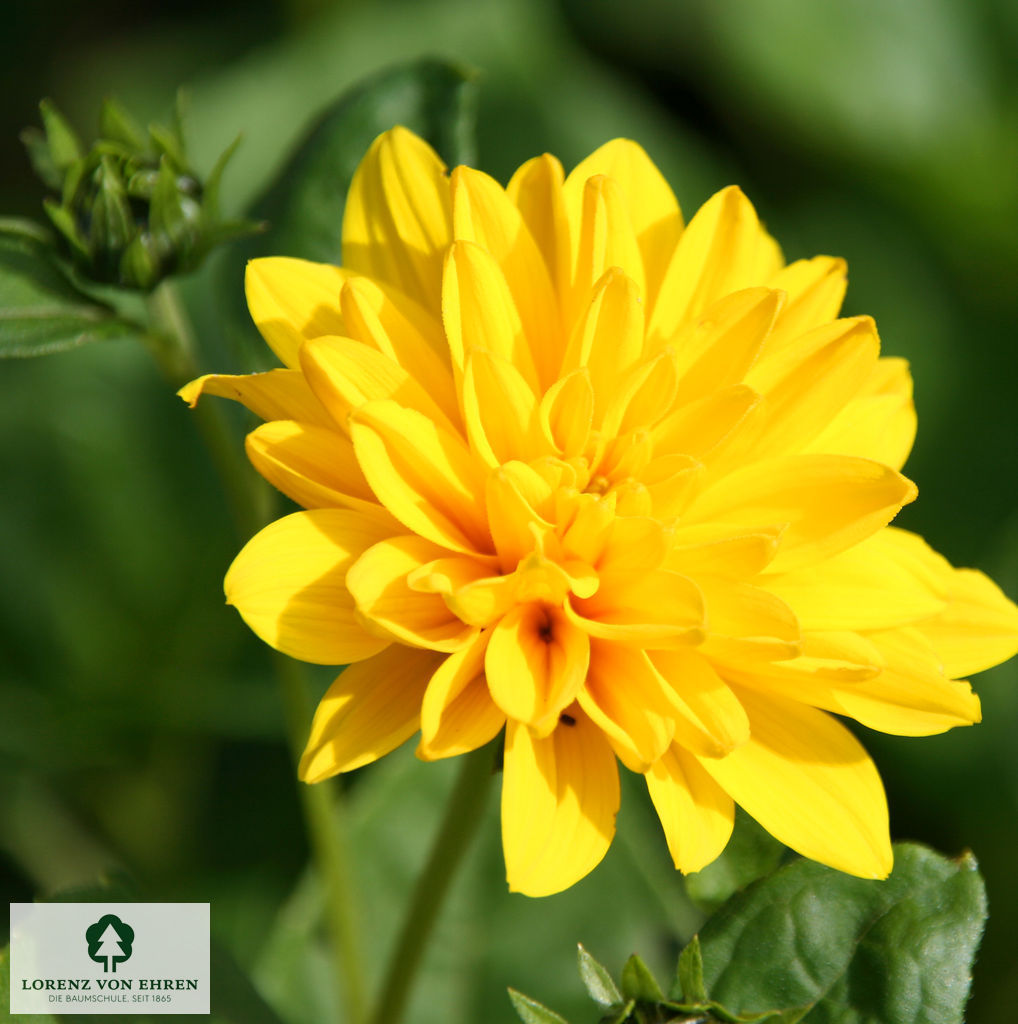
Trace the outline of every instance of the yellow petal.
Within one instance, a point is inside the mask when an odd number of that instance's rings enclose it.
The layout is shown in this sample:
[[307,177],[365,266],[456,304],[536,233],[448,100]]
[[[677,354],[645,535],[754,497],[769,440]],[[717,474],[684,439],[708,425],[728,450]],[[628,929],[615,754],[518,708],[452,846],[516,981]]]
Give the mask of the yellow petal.
[[469,553],[492,551],[492,542],[486,524],[483,503],[483,483],[478,468],[465,444],[460,437],[416,411],[404,408],[390,400],[365,403],[351,418],[351,434],[358,460],[374,493],[392,514],[414,532],[450,549]]
[[452,177],[454,235],[456,239],[475,243],[488,252],[499,266],[513,298],[542,390],[554,381],[557,375],[556,342],[560,332],[558,306],[545,261],[520,212],[497,182],[484,173],[465,166],[455,168]]
[[676,744],[646,773],[648,790],[663,828],[670,853],[676,868],[685,873],[698,871],[710,864],[724,849],[732,833],[734,822],[734,801],[705,771],[695,758]]
[[433,311],[427,310],[396,290],[364,277],[355,277],[345,283],[339,298],[348,337],[370,345],[404,369],[431,397],[451,421],[457,422],[459,417],[448,349],[442,328]]
[[866,386],[830,422],[806,447],[807,451],[854,455],[873,459],[899,469],[905,464],[915,439],[917,422],[912,393],[912,381],[907,362],[901,359],[881,358],[877,363]]
[[390,400],[408,409],[413,409],[450,432],[456,429],[422,386],[395,362],[370,346],[348,338],[325,336],[308,341],[303,345],[300,355],[301,365],[310,386],[337,424],[346,430],[350,413],[370,401]]
[[650,333],[667,339],[672,337],[681,324],[691,320],[723,296],[756,285],[770,277],[780,267],[780,258],[775,252],[773,241],[761,227],[751,204],[737,187],[731,186],[717,193],[703,205],[690,222],[681,237],[665,273],[658,300],[651,320]]
[[589,669],[585,683],[578,696],[579,704],[594,723],[605,733],[617,755],[633,771],[644,772],[661,756],[670,744],[674,728],[670,718],[672,707],[666,685],[654,669],[645,653],[635,648],[594,639],[591,644]]
[[548,389],[540,403],[539,414],[541,427],[547,443],[567,458],[582,455],[587,447],[593,421],[594,396],[589,373],[585,366],[564,376]]
[[911,627],[874,634],[871,638],[884,657],[886,668],[875,678],[834,689],[834,710],[853,718],[870,728],[898,735],[916,736],[938,734],[956,726],[977,723],[981,718],[980,702],[967,683],[951,681],[944,676],[932,646],[920,632]]
[[293,368],[298,367],[300,346],[305,340],[327,334],[344,334],[345,327],[340,310],[339,297],[343,283],[351,275],[346,268],[287,257],[271,257],[252,260],[246,266],[245,287],[247,300],[252,319],[271,348],[284,364]]
[[798,260],[784,267],[767,282],[769,287],[784,290],[789,298],[783,307],[768,341],[768,352],[776,352],[806,332],[834,320],[838,316],[847,286],[847,267],[844,259],[819,256],[814,258]]
[[945,607],[944,594],[937,579],[932,581],[914,556],[910,545],[903,545],[904,531],[887,528],[847,550],[819,564],[766,578],[761,584],[794,608],[804,630],[866,630],[892,628],[938,615]]
[[561,163],[553,156],[546,154],[526,162],[515,172],[506,189],[507,194],[517,207],[544,259],[551,281],[557,284],[560,291],[568,281],[570,257],[569,232],[561,190],[564,175]]
[[837,321],[808,333],[776,355],[760,359],[746,375],[746,383],[765,397],[761,432],[747,447],[754,459],[803,450],[859,392],[875,368],[879,352],[879,341],[873,321],[866,316],[849,320]]
[[347,572],[346,585],[356,603],[358,612],[373,626],[404,644],[449,652],[456,650],[469,638],[470,631],[449,609],[440,595],[413,589],[408,585],[407,577],[423,565],[448,553],[419,536],[399,536],[384,540],[367,549]]
[[492,699],[508,717],[532,726],[538,735],[547,736],[556,726],[559,714],[574,700],[586,677],[589,659],[589,641],[587,635],[570,623],[557,607],[535,602],[518,605],[505,616],[492,632],[485,659],[485,670]]
[[739,384],[725,387],[685,404],[681,404],[652,429],[652,435],[656,452],[684,453],[702,462],[710,457],[714,450],[726,440],[760,401],[761,397],[749,387]]
[[709,306],[703,314],[690,321],[674,338],[667,336],[656,348],[672,343],[676,353],[679,382],[676,401],[680,403],[692,402],[723,388],[741,383],[763,349],[775,318],[783,300],[783,293],[758,287],[741,290],[723,297]]
[[704,658],[694,651],[656,651],[650,657],[653,666],[667,684],[676,721],[675,739],[677,743],[702,756],[721,757],[745,743],[749,737],[749,722],[745,712],[732,690]]
[[683,227],[679,206],[666,180],[641,147],[629,139],[616,139],[605,143],[584,160],[570,173],[563,190],[575,226],[579,226],[583,199],[583,186],[594,175],[604,175],[616,183],[637,241],[646,275],[645,302],[652,309],[666,268],[672,256]]
[[357,169],[347,197],[342,229],[344,266],[397,287],[426,308],[438,309],[443,258],[451,237],[451,196],[444,165],[427,143],[400,126],[378,137]]
[[505,724],[505,716],[491,700],[484,674],[484,656],[490,632],[478,632],[470,642],[446,658],[430,679],[421,707],[421,740],[416,754],[425,761],[460,755],[478,748],[493,739]]
[[321,664],[341,664],[364,659],[381,651],[390,642],[368,634],[357,620],[353,599],[344,585],[348,569],[361,554],[388,534],[390,528],[355,511],[326,509],[293,513],[270,524],[252,538],[237,556],[224,579],[227,602],[234,605],[253,632],[272,647],[301,660]]
[[615,518],[609,537],[596,563],[601,572],[612,570],[656,569],[660,566],[669,548],[672,532],[657,520],[645,517]]
[[877,771],[864,749],[846,729],[826,714],[790,701],[741,690],[738,695],[750,718],[752,738],[723,759],[701,759],[701,765],[727,793],[777,839],[803,855],[847,873],[867,878],[886,878],[894,862],[889,837],[886,799]]
[[616,395],[607,408],[602,425],[602,431],[607,437],[619,435],[646,428],[653,428],[672,409],[678,385],[674,354],[670,349],[634,368],[623,381],[618,382]]
[[238,401],[265,421],[294,419],[331,428],[333,420],[310,389],[301,372],[296,370],[276,369],[267,372],[241,375],[204,375],[190,382],[178,391],[178,395],[193,408],[202,395],[206,394]]
[[984,573],[971,569],[951,570],[948,581],[947,606],[939,615],[920,624],[919,628],[929,639],[943,663],[946,674],[952,678],[979,672],[1005,661],[1018,652],[1018,608]]
[[773,559],[778,549],[782,528],[778,526],[749,529],[722,524],[707,523],[680,527],[674,532],[672,545],[666,560],[666,567],[694,577],[701,573],[709,573],[719,576],[743,578],[754,576],[764,570]]
[[601,586],[594,596],[586,600],[572,599],[566,606],[566,612],[575,623],[592,636],[653,649],[661,649],[698,643],[703,639],[703,599],[696,585],[686,578],[665,570],[635,572],[615,570],[601,573]]
[[387,521],[391,532],[399,532],[398,523],[376,501],[356,461],[351,442],[336,430],[292,421],[278,420],[264,424],[246,437],[246,450],[252,464],[267,480],[292,499],[306,508],[347,507]]
[[641,483],[646,487],[654,513],[657,518],[666,520],[672,517],[681,517],[700,489],[705,475],[703,464],[689,455],[672,454],[653,459],[639,475]]
[[786,603],[767,591],[748,583],[707,574],[697,577],[697,583],[705,599],[710,632],[706,650],[712,652],[721,649],[755,659],[773,660],[793,657],[799,653],[800,630],[796,615]]
[[454,369],[458,383],[465,365],[467,353],[474,349],[483,349],[512,363],[536,392],[539,388],[537,370],[515,301],[499,265],[489,253],[473,243],[458,240],[450,247],[445,263],[442,296],[443,317]]
[[467,356],[462,389],[464,417],[470,444],[487,465],[493,468],[515,459],[526,461],[545,453],[547,449],[542,442],[537,417],[537,401],[533,391],[512,363],[482,350],[473,350]]
[[510,721],[507,726],[501,820],[509,890],[537,897],[563,891],[590,872],[601,861],[611,842],[620,797],[618,773],[614,755],[600,731],[577,708],[570,714],[573,725],[561,724],[548,738],[538,738],[524,725]]
[[581,367],[588,367],[595,402],[594,423],[598,425],[615,394],[620,378],[634,366],[641,354],[644,338],[644,312],[637,288],[633,281],[614,267],[598,282],[591,300],[576,325],[562,362],[562,373],[566,374]]
[[915,499],[917,492],[913,483],[888,467],[872,461],[848,457],[805,454],[762,460],[738,469],[704,488],[686,513],[686,523],[724,522],[756,527],[787,523],[777,555],[770,568],[773,572],[786,571],[823,560],[863,540],[888,523],[902,506]]
[[406,649],[397,645],[344,670],[325,694],[315,713],[308,742],[299,767],[300,778],[307,783],[315,783],[338,773],[354,770],[385,755],[408,739],[418,729],[421,701],[429,678],[444,658],[441,654]]
[[773,690],[805,703],[813,703],[812,694],[825,686],[859,682],[874,679],[883,669],[885,660],[877,646],[867,637],[852,632],[812,632],[804,634],[800,642],[802,653],[797,657],[774,661],[752,660],[744,654],[741,658],[736,654],[713,658],[726,679],[769,692]]
[[504,572],[514,572],[520,560],[534,551],[536,546],[535,531],[539,534],[551,530],[552,526],[537,510],[550,495],[551,489],[535,470],[523,463],[511,462],[500,467],[489,475],[485,485],[487,516],[496,551]]
[[596,284],[610,268],[618,268],[633,282],[637,295],[644,301],[646,286],[642,257],[622,193],[616,183],[604,175],[594,175],[583,184],[582,210],[577,232],[572,283],[566,314],[566,323],[572,323],[589,302]]

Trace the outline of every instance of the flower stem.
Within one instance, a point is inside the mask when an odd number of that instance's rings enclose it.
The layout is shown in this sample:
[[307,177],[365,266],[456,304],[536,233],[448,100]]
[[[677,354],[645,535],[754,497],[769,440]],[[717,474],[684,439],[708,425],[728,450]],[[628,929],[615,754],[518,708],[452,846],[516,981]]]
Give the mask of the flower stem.
[[[325,913],[336,960],[336,983],[344,1024],[362,1024],[364,1005],[361,964],[349,860],[343,838],[344,824],[341,794],[336,787],[299,785],[299,796],[312,855],[325,895]],[[237,534],[245,541],[266,523],[269,502],[267,490],[239,456],[240,446],[218,403],[199,402],[192,414],[224,488]],[[155,361],[174,389],[199,375],[193,329],[172,280],[164,280],[147,298],[150,327],[146,341]],[[297,663],[278,653],[272,658],[286,713],[290,746],[299,757],[311,722],[312,702],[304,672]]]
[[[340,1004],[345,1008],[344,1024],[360,1024],[364,1016],[363,971],[358,940],[356,907],[348,851],[345,841],[346,827],[344,803],[338,788],[330,781],[312,785],[300,784],[300,798],[313,857],[324,890],[326,923],[337,955]],[[299,755],[307,737],[312,715],[312,706],[304,674],[299,664],[284,655],[274,654],[275,669],[282,688],[293,749]]]
[[486,798],[494,773],[492,749],[490,745],[462,757],[463,763],[447,805],[445,815],[425,866],[419,878],[397,942],[390,959],[371,1024],[397,1024],[402,1018],[414,979],[419,968],[427,942],[451,882],[480,822]]

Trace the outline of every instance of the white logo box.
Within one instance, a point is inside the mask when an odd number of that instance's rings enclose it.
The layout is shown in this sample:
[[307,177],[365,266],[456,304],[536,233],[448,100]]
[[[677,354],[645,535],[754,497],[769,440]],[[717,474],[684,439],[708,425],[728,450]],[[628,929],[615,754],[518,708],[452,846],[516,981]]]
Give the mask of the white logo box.
[[15,1014],[208,1014],[210,1010],[210,905],[206,903],[15,903],[10,905],[10,1013]]

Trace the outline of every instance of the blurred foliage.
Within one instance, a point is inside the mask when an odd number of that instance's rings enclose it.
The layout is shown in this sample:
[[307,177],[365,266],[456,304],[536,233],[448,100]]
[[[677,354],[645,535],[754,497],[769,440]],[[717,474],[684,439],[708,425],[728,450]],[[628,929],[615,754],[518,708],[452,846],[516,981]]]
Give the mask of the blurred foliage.
[[[602,0],[364,0],[132,5],[123,0],[11,5],[1,48],[4,212],[43,218],[17,132],[35,121],[38,97],[51,95],[78,131],[89,126],[103,95],[117,93],[145,120],[166,118],[180,81],[190,89],[189,158],[203,174],[236,131],[244,138],[224,179],[223,216],[242,216],[289,159],[292,146],[346,87],[392,63],[428,54],[448,57],[481,71],[477,164],[501,178],[543,149],[570,165],[613,134],[639,139],[672,183],[688,216],[714,189],[738,180],[791,258],[825,252],[847,257],[851,275],[847,312],[874,314],[888,353],[909,357],[917,383],[920,435],[908,469],[922,496],[901,518],[957,563],[987,569],[1013,597],[1018,591],[1015,412],[1018,233],[1018,14],[1009,0],[858,0],[822,6],[799,0],[631,0],[622,6]],[[327,997],[317,881],[309,872],[281,709],[266,653],[221,601],[221,578],[238,546],[218,483],[185,409],[132,341],[111,340],[47,359],[4,363],[0,388],[3,566],[0,617],[0,875],[9,900],[25,900],[122,869],[145,898],[211,900],[215,935],[286,1021],[310,1021]],[[571,950],[578,939],[613,966],[637,949],[661,978],[701,919],[674,872],[639,779],[627,778],[617,841],[600,869],[567,893],[537,902],[504,892],[495,806],[454,890],[408,1018],[416,1023],[514,1020],[505,984],[534,992],[574,1021],[591,1015],[572,974]],[[1018,926],[1014,852],[1018,837],[1018,672],[1010,665],[977,678],[985,723],[921,742],[866,734],[888,788],[895,837],[919,839],[952,855],[971,847],[986,878],[991,915],[976,970],[969,1024],[1010,1019],[1018,999],[1012,937]],[[348,780],[370,983],[377,982],[406,888],[423,859],[451,781],[450,765],[417,765],[409,748]],[[183,285],[209,370],[246,369],[255,333],[224,330],[221,310],[238,295],[241,257],[228,247]],[[700,899],[739,878],[737,862],[730,877],[700,880]],[[318,692],[331,677],[315,671]]]

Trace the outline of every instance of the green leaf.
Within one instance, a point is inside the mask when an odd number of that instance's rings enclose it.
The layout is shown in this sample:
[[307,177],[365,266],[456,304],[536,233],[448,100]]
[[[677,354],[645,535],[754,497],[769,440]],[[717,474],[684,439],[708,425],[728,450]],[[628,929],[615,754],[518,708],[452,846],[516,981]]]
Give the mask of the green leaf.
[[714,911],[735,893],[776,868],[785,852],[785,847],[738,807],[733,835],[721,855],[703,870],[686,876],[686,892],[695,903],[709,913]]
[[508,992],[514,1008],[524,1024],[569,1024],[563,1017],[536,1001],[512,988],[508,988]]
[[10,1005],[10,951],[9,946],[5,946],[0,952],[0,1007],[5,1015],[3,1019],[11,1024],[57,1024],[57,1019],[50,1014],[18,1014],[8,1013]]
[[642,959],[634,953],[626,963],[623,969],[621,978],[623,995],[628,1000],[636,1000],[640,1002],[656,1003],[664,1000],[664,995],[652,973]]
[[450,165],[472,161],[475,91],[473,74],[461,66],[437,60],[423,60],[381,72],[346,94],[325,111],[266,194],[250,212],[254,219],[269,221],[270,230],[251,247],[251,255],[284,255],[335,263],[341,263],[341,226],[346,197],[353,174],[375,137],[399,123],[426,139]]
[[96,341],[138,333],[138,327],[118,317],[110,307],[100,304],[75,287],[62,270],[58,261],[47,246],[25,235],[0,234],[0,357],[16,357],[40,355]]
[[971,854],[954,861],[915,844],[896,844],[894,871],[885,882],[859,879],[805,860],[788,865],[730,900],[700,931],[705,985],[712,998],[736,1013],[781,1011],[788,1024],[962,1024],[971,968],[986,918],[985,889]]
[[622,996],[606,968],[601,964],[586,950],[582,944],[578,944],[578,964],[581,977],[590,997],[601,1006],[609,1007],[622,1002]]
[[682,951],[678,960],[676,982],[671,995],[679,997],[686,1003],[705,1003],[707,998],[703,975],[703,959],[698,936],[694,935],[692,939]]

